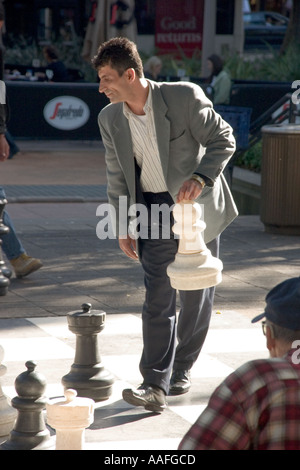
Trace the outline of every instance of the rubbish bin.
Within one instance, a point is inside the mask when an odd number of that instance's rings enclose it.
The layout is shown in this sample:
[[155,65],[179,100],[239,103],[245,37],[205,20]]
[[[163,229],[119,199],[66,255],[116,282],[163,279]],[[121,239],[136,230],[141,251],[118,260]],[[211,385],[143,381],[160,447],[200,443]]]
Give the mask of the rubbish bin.
[[288,235],[300,235],[300,229],[300,125],[294,124],[280,124],[278,125],[269,125],[262,127],[262,158],[261,181],[261,220],[265,227],[266,232]]

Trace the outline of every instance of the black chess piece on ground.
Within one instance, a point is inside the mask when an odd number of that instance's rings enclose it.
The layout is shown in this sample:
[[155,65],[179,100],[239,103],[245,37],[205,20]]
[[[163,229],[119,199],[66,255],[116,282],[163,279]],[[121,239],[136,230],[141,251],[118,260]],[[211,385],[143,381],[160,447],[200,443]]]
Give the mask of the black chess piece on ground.
[[91,310],[91,304],[82,304],[82,311],[75,312],[71,312],[67,315],[69,330],[76,334],[76,347],[74,363],[72,364],[70,372],[62,378],[62,383],[65,389],[74,389],[79,397],[91,398],[95,401],[99,401],[106,400],[112,394],[112,386],[114,382],[114,376],[108,371],[107,371],[102,363],[98,348],[98,333],[104,329],[106,312],[95,310]]
[[9,228],[3,224],[3,213],[8,200],[4,199],[0,199],[0,296],[3,296],[7,294],[10,283],[9,279],[12,275],[12,271],[8,268],[6,266],[3,259],[2,248],[2,242],[1,237],[9,232]]
[[47,399],[43,396],[46,386],[46,381],[42,374],[35,372],[36,364],[34,361],[27,361],[26,364],[27,371],[20,374],[15,381],[15,386],[18,396],[12,399],[11,404],[18,412],[16,421],[13,429],[10,434],[9,439],[0,446],[0,450],[46,450],[54,446],[50,437],[50,433],[46,427],[43,414],[43,410],[46,406]]
[[9,401],[7,397],[3,392],[1,382],[1,378],[6,372],[7,368],[3,363],[4,354],[4,350],[0,343],[0,438],[4,438],[1,440],[5,440],[13,428],[16,417],[16,410],[10,406]]

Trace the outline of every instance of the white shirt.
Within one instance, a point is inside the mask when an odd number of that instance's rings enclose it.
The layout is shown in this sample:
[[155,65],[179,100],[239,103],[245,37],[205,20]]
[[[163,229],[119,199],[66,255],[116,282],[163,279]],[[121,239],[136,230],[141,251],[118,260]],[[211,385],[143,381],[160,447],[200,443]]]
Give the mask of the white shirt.
[[154,122],[152,103],[152,92],[149,84],[149,90],[148,97],[144,107],[145,115],[136,115],[130,110],[126,103],[123,104],[123,111],[128,120],[132,138],[133,149],[134,155],[138,164],[141,169],[141,175],[140,180],[142,191],[147,192],[154,192],[154,193],[167,191],[167,188],[163,173],[161,162],[158,149],[156,133]]

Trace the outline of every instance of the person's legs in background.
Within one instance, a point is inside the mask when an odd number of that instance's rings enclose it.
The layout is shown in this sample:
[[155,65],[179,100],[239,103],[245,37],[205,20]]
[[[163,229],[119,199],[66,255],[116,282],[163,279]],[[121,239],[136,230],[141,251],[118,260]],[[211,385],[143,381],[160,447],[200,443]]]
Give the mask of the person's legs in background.
[[15,141],[12,135],[11,135],[9,131],[6,131],[5,135],[6,139],[9,144],[10,148],[9,159],[14,158],[12,157],[20,152],[20,150]]
[[[6,234],[1,236],[2,244],[2,250],[13,268],[15,273],[16,277],[22,277],[26,276],[35,271],[39,269],[43,266],[42,262],[38,259],[28,256],[20,240],[17,235],[12,221],[9,215],[5,209],[3,215],[3,223],[9,228],[9,232]],[[4,189],[0,187],[0,199],[6,199]]]

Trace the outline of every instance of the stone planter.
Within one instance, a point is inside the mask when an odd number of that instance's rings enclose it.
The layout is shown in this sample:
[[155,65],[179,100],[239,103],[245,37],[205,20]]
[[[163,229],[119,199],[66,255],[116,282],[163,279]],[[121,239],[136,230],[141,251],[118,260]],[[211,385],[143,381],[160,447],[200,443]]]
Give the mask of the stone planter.
[[240,215],[260,215],[261,197],[261,175],[257,173],[244,169],[235,166],[233,171],[232,188],[232,193]]

